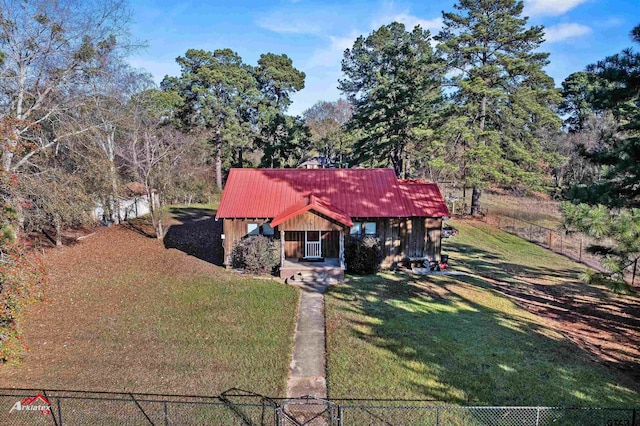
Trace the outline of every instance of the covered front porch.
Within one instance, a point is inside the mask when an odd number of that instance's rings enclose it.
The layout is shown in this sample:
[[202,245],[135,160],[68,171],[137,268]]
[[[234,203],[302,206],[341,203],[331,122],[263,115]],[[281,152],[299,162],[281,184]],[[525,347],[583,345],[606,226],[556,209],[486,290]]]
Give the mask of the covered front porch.
[[281,252],[280,277],[286,279],[304,274],[313,275],[329,276],[336,279],[342,279],[344,275],[345,264],[344,257],[345,235],[352,223],[349,217],[321,202],[313,195],[281,213],[273,219],[272,225],[279,233],[281,245]]

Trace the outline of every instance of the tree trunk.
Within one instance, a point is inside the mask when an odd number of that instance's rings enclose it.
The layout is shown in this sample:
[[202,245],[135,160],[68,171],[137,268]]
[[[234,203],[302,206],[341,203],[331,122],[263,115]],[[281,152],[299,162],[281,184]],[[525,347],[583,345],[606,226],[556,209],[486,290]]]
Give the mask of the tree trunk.
[[405,154],[406,156],[403,167],[403,179],[407,179],[409,175],[410,163],[410,155],[407,151]]
[[162,214],[160,202],[159,198],[159,194],[153,193],[152,195],[153,203],[155,206],[155,212],[157,216],[156,227],[156,235],[157,239],[162,240],[164,236],[164,230],[162,220]]
[[397,177],[399,178],[403,178],[404,172],[402,153],[398,154],[397,152],[394,152],[391,156],[392,163]]
[[147,198],[149,203],[150,215],[152,220],[152,224],[158,240],[162,240],[164,236],[164,230],[162,222],[162,213],[160,204],[159,195],[151,190],[149,185],[147,185]]
[[112,215],[111,219],[114,224],[120,224],[121,219],[120,216],[120,208],[118,196],[118,188],[117,173],[115,164],[112,160],[110,164],[111,193],[112,203]]
[[222,146],[223,142],[222,140],[221,129],[217,127],[216,132],[216,157],[215,161],[216,181],[217,186],[219,190],[222,190]]
[[57,219],[54,219],[55,233],[56,233],[55,238],[55,243],[57,247],[61,247],[63,245],[62,242],[62,229],[61,222],[59,218],[55,218]]
[[471,213],[473,215],[479,215],[480,213],[480,204],[481,190],[478,186],[474,185],[473,188],[472,194]]
[[[474,215],[480,215],[480,201],[482,190],[476,185],[474,185],[472,193],[471,214]],[[484,95],[481,102],[481,111],[480,124],[479,126],[481,134],[481,139],[480,143],[486,146],[483,133],[485,128],[486,120],[487,101],[487,97],[488,96]]]

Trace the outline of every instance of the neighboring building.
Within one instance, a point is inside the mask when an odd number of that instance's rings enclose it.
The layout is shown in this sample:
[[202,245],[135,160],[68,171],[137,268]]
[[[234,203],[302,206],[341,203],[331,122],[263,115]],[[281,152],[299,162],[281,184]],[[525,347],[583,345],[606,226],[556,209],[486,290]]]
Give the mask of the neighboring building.
[[312,169],[334,168],[338,167],[336,163],[332,162],[325,156],[315,156],[300,164],[297,168]]
[[281,277],[288,277],[304,267],[304,261],[325,261],[315,265],[314,270],[324,267],[335,275],[344,276],[344,240],[353,236],[369,235],[380,238],[383,255],[383,268],[408,260],[440,260],[442,218],[450,215],[436,184],[413,180],[397,180],[393,169],[232,169],[229,174],[216,219],[223,219],[225,259],[227,263],[233,246],[245,236],[261,234],[281,239]]
[[[139,182],[130,182],[124,186],[124,197],[118,197],[119,214],[120,220],[126,220],[136,218],[150,213],[149,199],[145,185]],[[109,209],[104,206],[101,202],[96,202],[95,207],[92,213],[93,217],[100,221],[109,221],[107,212]],[[155,188],[151,191],[155,194]]]

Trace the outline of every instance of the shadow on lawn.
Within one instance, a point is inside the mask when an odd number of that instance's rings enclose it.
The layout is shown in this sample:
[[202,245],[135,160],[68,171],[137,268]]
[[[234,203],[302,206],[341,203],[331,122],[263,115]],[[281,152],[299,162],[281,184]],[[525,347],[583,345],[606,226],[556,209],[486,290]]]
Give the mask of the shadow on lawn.
[[[590,347],[594,354],[606,361],[616,363],[617,367],[629,372],[640,382],[640,343],[640,300],[636,293],[628,296],[615,295],[605,288],[586,284],[582,281],[566,279],[578,275],[582,268],[544,268],[506,262],[500,257],[465,244],[457,244],[449,248],[452,253],[464,254],[465,260],[458,265],[466,268],[471,272],[489,278],[482,285],[498,290],[529,311],[564,323],[568,336]],[[600,346],[608,341],[615,341],[636,351],[625,353],[623,349],[608,351]],[[589,340],[590,334],[601,334],[601,338]],[[549,284],[536,284],[541,280]],[[575,327],[584,327],[576,331]],[[633,362],[624,362],[630,358]],[[452,264],[455,266],[455,255]]]
[[[452,267],[459,265],[466,267],[472,271],[477,272],[487,277],[515,284],[520,284],[523,278],[531,277],[529,278],[557,281],[558,279],[566,281],[567,277],[580,274],[584,268],[577,267],[569,269],[567,268],[544,268],[508,262],[504,258],[492,253],[487,252],[470,245],[457,242],[446,247],[452,261]],[[585,286],[583,290],[588,292],[591,290]],[[456,261],[460,258],[464,258],[464,260]]]
[[[438,387],[429,387],[417,380],[409,385],[426,399],[434,399],[456,404],[503,405],[626,406],[639,403],[636,396],[617,387],[621,385],[640,391],[640,378],[635,374],[627,380],[606,371],[592,361],[595,354],[604,364],[638,372],[637,361],[607,360],[592,347],[582,344],[576,339],[562,340],[554,332],[566,332],[546,323],[542,325],[528,317],[495,309],[477,294],[478,288],[491,288],[514,300],[513,288],[506,289],[491,285],[477,276],[443,277],[437,280],[428,277],[394,280],[378,276],[374,278],[355,278],[351,285],[338,286],[330,290],[330,296],[347,302],[346,310],[354,314],[375,318],[372,322],[355,322],[350,332],[360,339],[391,352],[403,360],[403,367],[421,375],[437,375]],[[567,312],[566,305],[545,300],[539,300],[523,291],[516,296],[544,306],[545,311],[533,312],[543,316],[568,315],[567,319],[581,324],[588,320],[593,332],[621,333],[624,326],[622,317],[605,319]],[[486,298],[499,296],[490,291]],[[635,333],[636,339],[640,330],[634,324]],[[419,365],[426,366],[426,372]]]
[[173,207],[170,211],[176,223],[171,224],[164,238],[164,244],[166,248],[175,248],[193,256],[219,266],[223,265],[223,249],[221,235],[223,231],[223,222],[215,220],[216,211],[212,209],[189,207]]

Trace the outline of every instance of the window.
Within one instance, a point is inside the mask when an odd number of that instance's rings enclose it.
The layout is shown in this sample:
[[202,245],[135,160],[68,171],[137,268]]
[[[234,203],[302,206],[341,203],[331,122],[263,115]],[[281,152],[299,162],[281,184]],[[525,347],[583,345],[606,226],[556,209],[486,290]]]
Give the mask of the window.
[[273,236],[274,234],[274,229],[268,223],[264,223],[262,226],[262,234],[266,236]]
[[367,236],[377,236],[377,222],[355,222],[351,228],[350,235],[354,237],[360,237],[364,235]]
[[259,225],[256,223],[248,223],[247,226],[247,234],[250,235],[259,235]]
[[376,236],[377,234],[377,226],[376,222],[365,222],[364,225],[364,234],[367,236]]

